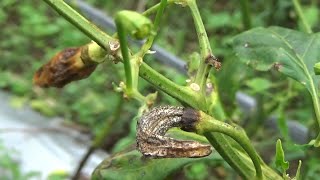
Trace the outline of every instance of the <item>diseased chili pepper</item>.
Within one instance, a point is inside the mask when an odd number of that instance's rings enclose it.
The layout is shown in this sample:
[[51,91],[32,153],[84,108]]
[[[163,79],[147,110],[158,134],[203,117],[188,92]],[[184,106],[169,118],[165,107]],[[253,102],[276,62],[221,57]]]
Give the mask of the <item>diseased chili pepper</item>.
[[37,70],[33,78],[33,83],[38,86],[47,88],[48,87],[54,87],[61,88],[67,84],[73,81],[80,80],[88,77],[95,69],[97,65],[96,63],[89,63],[83,59],[87,57],[83,55],[86,54],[81,50],[86,49],[84,45],[83,47],[73,48],[68,48],[56,54],[49,62],[45,64]]

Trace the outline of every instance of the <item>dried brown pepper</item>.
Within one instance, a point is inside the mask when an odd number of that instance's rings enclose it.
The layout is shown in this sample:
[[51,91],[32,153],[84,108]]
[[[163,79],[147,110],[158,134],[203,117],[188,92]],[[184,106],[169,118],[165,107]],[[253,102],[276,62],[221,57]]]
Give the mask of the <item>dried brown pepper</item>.
[[188,157],[192,158],[208,156],[212,151],[211,146],[194,141],[184,140],[178,140],[165,136],[165,134],[170,128],[175,127],[181,127],[187,130],[191,130],[186,123],[185,119],[187,114],[189,114],[188,110],[182,107],[164,106],[154,108],[148,112],[143,115],[138,123],[137,128],[137,148],[143,155],[152,157],[161,158],[175,158]]
[[97,64],[84,60],[88,57],[83,56],[86,54],[83,50],[85,50],[86,46],[81,47],[73,48],[68,48],[56,54],[49,62],[45,64],[37,70],[33,78],[33,83],[41,87],[54,87],[61,88],[67,84],[73,81],[80,80],[88,77],[96,68]]

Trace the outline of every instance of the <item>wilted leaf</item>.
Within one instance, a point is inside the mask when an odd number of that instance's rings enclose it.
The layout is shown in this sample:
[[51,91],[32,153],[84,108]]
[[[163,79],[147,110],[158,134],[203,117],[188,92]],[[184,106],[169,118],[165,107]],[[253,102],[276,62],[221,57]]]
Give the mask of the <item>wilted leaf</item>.
[[217,154],[213,152],[210,156],[203,158],[174,158],[156,159],[146,158],[142,156],[140,152],[135,150],[124,154],[120,154],[110,158],[104,160],[95,170],[93,174],[92,179],[106,179],[113,180],[111,179],[132,180],[140,180],[147,179],[160,180],[164,179],[169,175],[175,172],[180,169],[184,166],[192,162],[211,161],[218,158]]
[[272,68],[296,80],[304,85],[310,92],[312,96],[317,97],[315,89],[318,85],[318,81],[313,71],[314,64],[320,60],[320,53],[319,49],[320,45],[320,33],[312,34],[307,34],[292,30],[279,27],[271,27],[269,28],[256,28],[243,33],[235,37],[233,42],[234,48],[240,60],[251,65],[253,67],[258,70],[266,71]]
[[281,168],[283,172],[287,172],[286,171],[289,167],[289,162],[287,161],[285,161],[284,152],[282,148],[281,140],[279,139],[277,140],[276,149],[276,162],[275,162],[277,167]]

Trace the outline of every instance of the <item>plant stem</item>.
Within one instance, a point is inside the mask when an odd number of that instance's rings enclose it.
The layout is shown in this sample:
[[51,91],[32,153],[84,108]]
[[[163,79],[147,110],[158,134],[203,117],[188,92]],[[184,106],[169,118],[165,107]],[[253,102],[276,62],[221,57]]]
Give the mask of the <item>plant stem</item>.
[[246,30],[251,28],[251,13],[249,4],[249,0],[240,0],[240,5],[241,9],[242,17],[243,24]]
[[[311,93],[313,103],[314,107],[314,109],[317,121],[319,127],[318,128],[319,130],[317,131],[320,131],[320,113],[319,98],[317,95],[315,88],[314,86],[312,89],[313,93]],[[318,132],[318,135],[315,140],[314,146],[316,147],[320,147],[320,132]]]
[[126,80],[126,90],[128,91],[127,93],[131,94],[133,90],[133,79],[131,63],[129,57],[129,51],[128,49],[126,36],[127,34],[122,21],[120,18],[116,18],[115,21],[117,29],[120,45],[123,61],[124,65]]
[[149,36],[147,40],[141,48],[140,52],[137,54],[142,58],[143,58],[147,52],[151,47],[157,34],[157,32],[159,28],[160,22],[163,15],[164,10],[167,4],[167,0],[161,0],[157,13],[155,19],[153,26],[153,31],[151,35]]
[[[200,95],[186,87],[180,86],[171,81],[159,73],[143,62],[141,63],[139,74],[154,86],[180,101],[196,109],[204,111],[206,107],[202,105],[204,103],[198,100]],[[108,35],[99,30],[94,30],[96,27],[92,25],[79,14],[61,0],[44,0],[64,17],[73,24],[104,49],[110,53],[109,42],[114,42],[115,40]],[[215,133],[214,134],[211,141],[213,145],[219,153],[238,173],[244,177],[250,177],[251,174],[243,167],[248,167],[249,165],[245,163],[247,156],[241,156],[240,152],[231,146],[226,137],[221,134]],[[198,33],[200,35],[203,48],[208,47],[210,51],[202,49],[202,54],[206,54],[203,52],[211,52],[209,44],[206,36],[204,37]],[[270,170],[265,173],[271,174],[275,177],[277,177],[276,173]],[[196,8],[197,16],[200,20],[202,25],[202,29],[204,29],[200,15]],[[207,68],[207,65],[203,62],[201,66],[206,68]],[[202,73],[205,78],[207,73]],[[205,71],[208,72],[209,68]],[[80,18],[83,21],[79,21]],[[199,24],[196,26],[201,26]]]
[[185,103],[191,107],[200,108],[197,100],[197,96],[194,92],[187,88],[183,86],[178,85],[162,75],[157,72],[152,68],[143,62],[140,67],[140,73],[139,71],[140,76],[156,87],[160,90],[166,93],[175,98],[181,102]]
[[204,96],[205,92],[206,81],[210,70],[210,65],[209,65],[205,62],[208,57],[214,56],[211,49],[209,40],[203,24],[202,19],[195,0],[187,0],[187,3],[189,7],[190,8],[197,34],[199,40],[200,52],[202,60],[200,62],[199,68],[196,75],[195,79],[195,83],[199,85],[202,96]]
[[[160,6],[161,3],[159,3],[151,7],[142,13],[143,15],[148,16],[157,11]],[[180,0],[167,0],[167,4],[170,4],[178,2],[182,1]]]
[[[106,34],[85,18],[67,4],[62,0],[43,0],[59,13],[62,16],[72,24],[75,26],[94,41],[102,47],[108,52],[110,52],[109,42],[115,40],[110,36]],[[92,34],[94,34],[94,37],[92,37]]]
[[261,163],[259,156],[251,144],[250,141],[243,130],[240,127],[232,125],[216,120],[212,117],[202,112],[201,111],[200,116],[201,117],[196,126],[197,133],[204,134],[205,136],[209,136],[208,133],[217,132],[222,133],[229,136],[239,143],[241,146],[247,153],[251,159],[255,167],[256,171],[256,175],[257,179],[263,179],[263,176],[260,163]]
[[293,3],[296,11],[298,15],[301,20],[303,26],[306,33],[311,33],[313,32],[303,13],[300,2],[298,1],[300,0],[292,0]]
[[[201,88],[201,92],[202,99],[198,99],[205,105],[198,108],[207,113],[206,104],[206,99],[204,98],[206,81],[210,68],[210,67],[205,61],[208,56],[213,56],[209,41],[198,9],[195,0],[187,0],[189,6],[193,17],[199,41],[200,49],[201,56],[202,60],[200,63],[199,69],[196,75],[195,81]],[[228,147],[232,147],[224,135],[220,134],[214,133],[214,135],[210,136],[210,141],[215,148],[219,153],[238,173],[244,177],[250,177],[246,168],[248,164],[244,164],[239,155],[236,151]],[[216,116],[211,112],[207,112],[211,115]],[[216,87],[216,83],[214,86]],[[220,118],[222,117],[217,117]]]

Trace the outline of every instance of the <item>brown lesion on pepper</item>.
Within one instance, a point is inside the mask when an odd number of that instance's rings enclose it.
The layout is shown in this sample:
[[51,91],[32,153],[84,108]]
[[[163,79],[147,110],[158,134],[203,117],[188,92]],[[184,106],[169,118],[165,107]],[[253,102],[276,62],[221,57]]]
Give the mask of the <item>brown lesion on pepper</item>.
[[84,46],[82,47],[72,48],[68,48],[56,54],[49,62],[45,64],[37,70],[33,78],[33,83],[38,86],[47,88],[48,87],[54,87],[61,88],[67,84],[73,81],[80,80],[88,77],[95,69],[97,65],[96,63],[86,63],[90,61],[84,61],[82,49],[86,47]]
[[205,63],[209,65],[214,67],[216,70],[220,70],[222,65],[218,58],[213,55],[214,54],[209,54],[205,59]]
[[194,158],[208,156],[212,151],[211,146],[206,144],[202,144],[196,141],[186,140],[178,140],[165,136],[166,132],[173,127],[179,127],[191,130],[194,124],[199,116],[197,111],[190,108],[186,108],[169,106],[161,106],[152,109],[148,112],[143,115],[138,123],[137,128],[137,149],[145,156],[156,158],[178,158],[185,157]]
[[188,108],[189,107],[185,108],[184,109],[182,116],[182,120],[181,118],[182,125],[181,129],[185,131],[192,132],[193,132],[197,129],[195,129],[196,124],[199,120],[200,119],[200,115],[199,111],[195,110],[196,109]]

